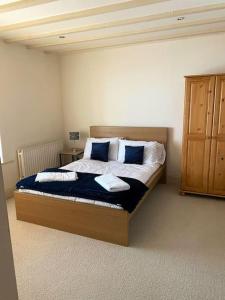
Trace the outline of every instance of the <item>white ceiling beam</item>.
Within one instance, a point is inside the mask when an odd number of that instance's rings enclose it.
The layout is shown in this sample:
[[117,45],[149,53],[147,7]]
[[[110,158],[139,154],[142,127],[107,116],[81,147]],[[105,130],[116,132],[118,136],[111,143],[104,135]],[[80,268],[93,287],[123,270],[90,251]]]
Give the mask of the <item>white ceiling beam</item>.
[[212,24],[220,23],[224,23],[225,21],[225,17],[221,17],[223,18],[217,18],[201,20],[176,24],[172,24],[161,26],[153,27],[137,30],[132,30],[124,32],[117,32],[109,34],[101,35],[97,35],[93,36],[93,35],[89,38],[85,38],[73,41],[60,40],[59,42],[46,43],[28,46],[30,49],[35,48],[44,48],[63,45],[73,45],[78,44],[84,42],[88,42],[104,40],[115,38],[130,36],[138,35],[142,34],[151,33],[170,30],[180,29],[205,25]]
[[55,1],[57,0],[22,0],[20,1],[16,1],[4,4],[0,4],[0,13],[13,11],[15,10],[27,8],[38,5],[44,4]]
[[155,42],[170,40],[173,40],[183,38],[195,37],[214,34],[223,33],[225,33],[225,28],[221,28],[219,29],[209,29],[196,32],[191,32],[179,34],[165,35],[157,37],[151,38],[143,38],[138,40],[132,41],[124,41],[124,42],[111,45],[90,46],[77,49],[68,49],[60,50],[60,49],[52,51],[46,51],[46,53],[50,53],[67,54],[83,52],[93,50],[109,48],[121,47],[133,45],[140,44]]
[[114,12],[127,9],[139,7],[162,2],[169,1],[167,0],[130,0],[125,2],[110,4],[111,5],[100,6],[92,8],[82,10],[69,13],[66,13],[38,19],[28,21],[13,23],[15,24],[4,25],[0,26],[0,32],[10,31],[25,28],[42,25],[53,23],[60,22],[68,20],[97,15],[107,13]]
[[13,38],[6,39],[7,42],[20,42],[32,40],[58,36],[62,35],[66,35],[74,33],[78,33],[85,32],[93,30],[99,30],[114,27],[136,24],[144,22],[148,22],[158,20],[175,17],[183,16],[187,15],[192,14],[204,13],[212,11],[225,9],[225,2],[224,4],[210,5],[177,10],[163,13],[132,18],[120,20],[117,20],[109,22],[101,23],[86,25],[83,26],[60,30],[52,32],[47,32],[40,34],[34,34],[24,35]]

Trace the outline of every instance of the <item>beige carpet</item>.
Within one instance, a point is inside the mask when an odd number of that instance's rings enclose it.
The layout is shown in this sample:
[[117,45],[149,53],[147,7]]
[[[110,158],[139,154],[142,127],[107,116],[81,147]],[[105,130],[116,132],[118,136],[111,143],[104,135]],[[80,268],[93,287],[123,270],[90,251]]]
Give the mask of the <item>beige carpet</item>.
[[9,201],[9,212],[16,271],[20,300],[96,300],[121,300],[145,299],[158,300],[190,300],[220,300],[225,299],[225,201],[221,201],[202,197],[179,196],[175,187],[167,185],[159,185],[152,193],[148,200],[142,206],[132,225],[130,239],[130,248],[123,247],[22,222],[15,219],[14,199]]

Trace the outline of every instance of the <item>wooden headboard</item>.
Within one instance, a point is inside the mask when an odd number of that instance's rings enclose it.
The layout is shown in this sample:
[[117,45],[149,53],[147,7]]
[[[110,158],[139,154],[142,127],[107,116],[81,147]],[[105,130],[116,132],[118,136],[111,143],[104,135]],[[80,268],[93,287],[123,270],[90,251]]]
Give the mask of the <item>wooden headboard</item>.
[[164,144],[166,149],[167,141],[167,133],[168,129],[165,127],[132,127],[110,126],[91,126],[90,129],[90,137],[102,138],[107,137],[122,137],[126,139],[133,140],[153,141],[157,141]]

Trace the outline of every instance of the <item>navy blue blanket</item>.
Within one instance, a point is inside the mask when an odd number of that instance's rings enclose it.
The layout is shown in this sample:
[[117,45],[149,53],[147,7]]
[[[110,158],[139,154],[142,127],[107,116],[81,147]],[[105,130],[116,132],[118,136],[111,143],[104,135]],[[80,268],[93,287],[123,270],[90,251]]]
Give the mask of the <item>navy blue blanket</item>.
[[[148,189],[143,183],[135,179],[129,178],[119,177],[130,185],[130,190],[126,191],[118,192],[109,192],[99,185],[93,178],[100,175],[88,173],[83,173],[77,172],[78,176],[78,180],[70,182],[46,182],[42,183],[38,182],[35,182],[36,175],[25,178],[21,180],[17,183],[17,189],[28,189],[61,196],[69,196],[82,198],[100,201],[109,203],[119,205],[130,213],[134,210],[137,205],[139,201]],[[66,170],[52,168],[44,171],[47,172],[70,172]]]

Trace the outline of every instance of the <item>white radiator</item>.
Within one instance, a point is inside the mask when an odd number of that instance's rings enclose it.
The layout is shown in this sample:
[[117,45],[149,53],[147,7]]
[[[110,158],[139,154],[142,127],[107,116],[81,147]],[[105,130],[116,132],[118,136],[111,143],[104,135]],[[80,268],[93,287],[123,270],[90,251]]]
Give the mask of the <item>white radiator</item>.
[[47,168],[58,167],[59,165],[59,153],[62,151],[63,147],[63,142],[60,140],[56,141],[55,141],[42,144],[25,147],[17,150],[19,169],[19,171],[20,179],[34,174]]

